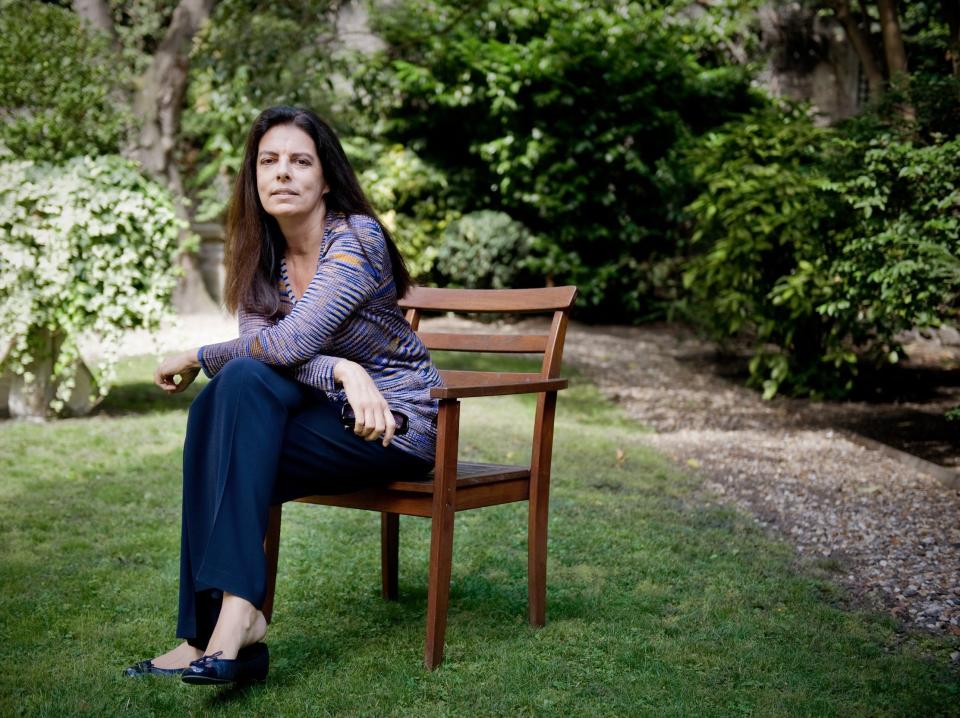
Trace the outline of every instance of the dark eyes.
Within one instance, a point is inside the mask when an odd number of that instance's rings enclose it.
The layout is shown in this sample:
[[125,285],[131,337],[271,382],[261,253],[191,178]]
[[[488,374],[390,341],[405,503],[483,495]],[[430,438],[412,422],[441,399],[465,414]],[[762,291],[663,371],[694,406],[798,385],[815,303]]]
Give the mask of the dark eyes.
[[[302,167],[308,167],[312,164],[310,160],[305,158],[299,158],[295,160],[294,159],[294,163]],[[259,162],[262,165],[268,165],[273,163],[277,160],[275,158],[267,157],[262,157]]]

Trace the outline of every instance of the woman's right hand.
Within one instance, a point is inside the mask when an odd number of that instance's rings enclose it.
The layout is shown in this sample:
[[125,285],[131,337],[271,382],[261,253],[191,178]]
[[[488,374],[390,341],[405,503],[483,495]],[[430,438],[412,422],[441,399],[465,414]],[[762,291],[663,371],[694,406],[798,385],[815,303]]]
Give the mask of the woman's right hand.
[[[197,356],[197,350],[184,352],[167,358],[154,371],[154,383],[168,394],[175,394],[184,391],[193,381],[197,376],[200,370],[200,366]],[[177,376],[181,377],[179,383],[175,380]]]
[[334,367],[333,373],[336,380],[341,383],[346,394],[348,402],[354,411],[356,418],[354,433],[369,441],[374,440],[383,435],[383,446],[388,446],[392,439],[396,428],[396,422],[385,399],[365,369],[361,365],[342,358]]

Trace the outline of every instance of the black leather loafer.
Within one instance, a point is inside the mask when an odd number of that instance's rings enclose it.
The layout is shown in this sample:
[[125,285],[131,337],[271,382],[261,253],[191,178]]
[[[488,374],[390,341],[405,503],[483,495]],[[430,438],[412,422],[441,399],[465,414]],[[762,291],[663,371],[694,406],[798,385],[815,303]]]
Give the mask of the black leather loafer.
[[152,675],[168,677],[179,677],[185,669],[184,668],[166,669],[156,667],[149,658],[125,669],[123,674],[128,677],[138,677],[148,675]]
[[266,680],[269,666],[269,652],[265,643],[256,643],[241,649],[236,659],[220,659],[221,651],[194,661],[181,673],[182,682],[195,685],[218,685]]

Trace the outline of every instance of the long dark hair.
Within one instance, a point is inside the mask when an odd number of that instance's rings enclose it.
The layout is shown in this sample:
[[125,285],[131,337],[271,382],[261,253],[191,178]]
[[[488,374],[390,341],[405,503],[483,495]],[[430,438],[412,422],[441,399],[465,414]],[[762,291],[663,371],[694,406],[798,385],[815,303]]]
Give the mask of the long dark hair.
[[381,227],[389,254],[398,299],[403,297],[412,283],[408,270],[388,230],[379,219],[361,188],[339,140],[331,127],[311,110],[278,105],[264,110],[254,122],[247,138],[242,166],[236,180],[227,214],[225,249],[226,276],[223,302],[229,311],[236,312],[239,307],[272,317],[279,311],[279,297],[277,287],[280,260],[286,248],[286,242],[276,219],[264,211],[257,188],[257,156],[261,139],[274,125],[291,124],[307,133],[313,140],[329,192],[325,196],[327,212],[340,212],[347,216],[361,214],[373,217]]

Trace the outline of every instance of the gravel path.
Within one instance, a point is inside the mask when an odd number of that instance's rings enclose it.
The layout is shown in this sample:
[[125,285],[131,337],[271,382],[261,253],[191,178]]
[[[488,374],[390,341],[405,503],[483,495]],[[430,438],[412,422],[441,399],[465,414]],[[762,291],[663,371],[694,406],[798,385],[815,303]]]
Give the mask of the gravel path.
[[[654,429],[649,444],[706,476],[706,486],[723,500],[752,514],[761,524],[792,542],[798,553],[833,571],[836,579],[868,605],[881,606],[906,623],[934,632],[960,636],[960,490],[949,488],[932,476],[856,443],[828,428],[810,428],[811,406],[797,412],[797,402],[764,402],[755,392],[728,381],[705,368],[704,357],[712,355],[713,347],[673,327],[573,327],[567,338],[567,358],[588,375],[607,396],[621,403],[627,414]],[[960,663],[960,653],[953,653],[953,660]]]
[[[721,377],[708,366],[712,346],[673,326],[593,327],[573,323],[568,332],[565,357],[594,381],[606,396],[620,403],[628,415],[653,429],[649,443],[683,465],[703,474],[708,495],[752,514],[760,524],[794,544],[799,557],[827,570],[864,604],[883,608],[907,624],[936,633],[960,636],[960,490],[949,488],[923,471],[852,442],[841,433],[823,427],[809,404],[801,411],[795,401],[763,402],[756,393]],[[194,316],[153,336],[133,333],[120,349],[123,354],[174,350],[236,336],[234,321],[224,316]],[[425,321],[424,328],[465,327],[468,321],[440,318]],[[496,325],[497,331],[528,331],[542,325],[537,319],[511,325]],[[960,651],[951,657],[960,664]]]

